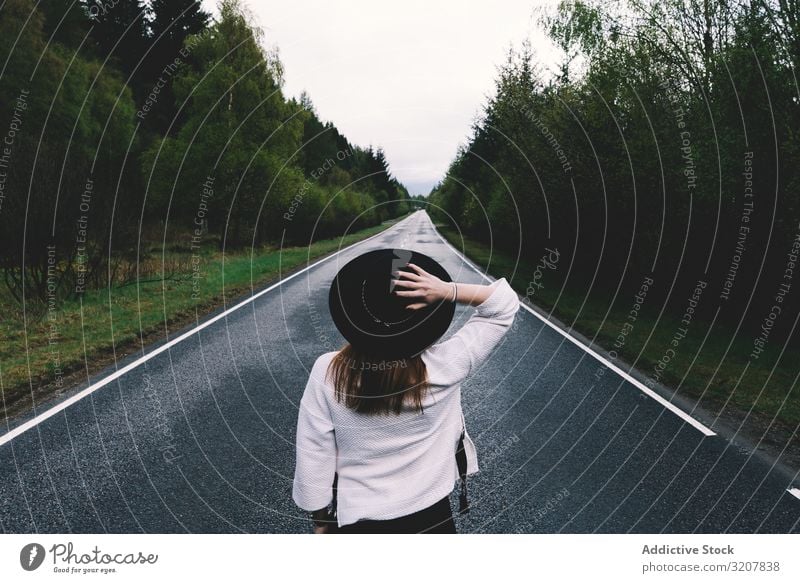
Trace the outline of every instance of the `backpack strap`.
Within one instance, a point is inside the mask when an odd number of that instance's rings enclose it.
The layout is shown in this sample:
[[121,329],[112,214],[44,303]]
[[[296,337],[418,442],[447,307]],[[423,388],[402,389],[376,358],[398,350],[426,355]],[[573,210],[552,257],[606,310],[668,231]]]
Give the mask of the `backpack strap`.
[[459,506],[459,513],[464,513],[468,512],[469,508],[467,496],[467,458],[464,446],[465,429],[462,426],[462,430],[456,451],[456,460],[461,483],[460,487]]

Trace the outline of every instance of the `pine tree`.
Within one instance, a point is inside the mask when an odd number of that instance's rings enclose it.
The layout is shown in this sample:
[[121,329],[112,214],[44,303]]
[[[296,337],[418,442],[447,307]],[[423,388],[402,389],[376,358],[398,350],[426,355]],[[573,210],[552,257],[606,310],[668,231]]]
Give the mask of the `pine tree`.
[[210,15],[201,9],[201,2],[194,0],[152,0],[150,4],[152,15],[152,20],[150,24],[150,36],[165,50],[171,49],[173,53],[181,47],[185,38],[192,34],[196,34],[207,27]]
[[113,6],[109,1],[95,0],[88,0],[86,10],[92,25],[90,33],[99,58],[103,60],[109,57],[122,71],[126,77],[131,79],[130,83],[136,96],[143,91],[142,61],[149,42],[148,33],[149,9],[143,0],[118,0]]
[[165,134],[174,123],[179,105],[175,101],[172,85],[176,64],[183,64],[189,56],[183,44],[188,37],[199,33],[207,28],[210,15],[202,10],[199,2],[195,0],[153,0],[150,5],[151,17],[149,29],[150,46],[146,56],[141,77],[145,93],[140,96],[144,101],[158,84],[159,93],[157,101],[144,119],[149,127],[160,134]]
[[87,15],[85,3],[78,0],[50,0],[37,3],[37,10],[44,15],[44,26],[43,30],[45,37],[66,47],[74,49],[80,45],[90,28],[90,23]]
[[298,149],[303,129],[301,117],[289,120],[291,109],[280,89],[278,80],[279,64],[261,47],[259,30],[252,27],[241,5],[236,0],[224,0],[221,5],[221,15],[209,34],[198,37],[193,46],[191,62],[175,77],[173,86],[177,99],[181,102],[190,95],[185,114],[186,120],[174,137],[169,137],[149,150],[147,172],[153,167],[153,212],[166,218],[173,213],[171,221],[191,223],[195,213],[197,188],[212,174],[215,180],[214,211],[209,226],[210,232],[222,235],[225,245],[246,245],[276,236],[276,225],[302,181],[302,173],[286,163]]

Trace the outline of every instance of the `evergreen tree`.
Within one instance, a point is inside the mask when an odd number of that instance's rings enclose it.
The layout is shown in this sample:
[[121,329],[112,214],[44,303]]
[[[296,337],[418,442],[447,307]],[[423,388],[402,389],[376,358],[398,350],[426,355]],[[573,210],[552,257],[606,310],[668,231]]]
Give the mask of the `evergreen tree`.
[[86,10],[85,0],[49,0],[37,3],[37,10],[41,12],[44,18],[43,31],[45,37],[66,47],[75,49],[82,43],[90,28],[90,24]]
[[201,3],[197,0],[151,0],[150,7],[152,18],[150,25],[151,37],[160,43],[165,43],[164,50],[171,49],[173,53],[180,49],[185,38],[190,35],[198,33],[206,28],[210,17],[208,13],[202,10]]
[[[144,118],[148,127],[161,134],[165,133],[174,122],[179,105],[175,101],[172,85],[175,72],[190,56],[190,49],[183,46],[187,37],[200,33],[208,27],[209,14],[202,10],[201,3],[195,0],[153,0],[150,4],[151,19],[149,25],[150,46],[143,67],[142,84],[145,91],[153,91],[157,86],[158,90],[157,98]],[[149,96],[142,94],[142,100],[146,100]]]
[[[79,267],[86,284],[105,275],[106,260],[111,253],[112,208],[118,208],[117,218],[128,215],[136,195],[135,180],[120,180],[126,155],[133,136],[134,103],[118,72],[95,61],[86,59],[45,37],[45,13],[35,10],[33,0],[6,0],[0,22],[0,56],[7,64],[0,86],[1,101],[13,105],[14,136],[2,163],[3,197],[0,212],[0,259],[5,281],[12,294],[20,300],[24,289],[27,308],[35,310],[37,302],[42,302],[52,286],[58,295],[76,290],[74,283]],[[126,221],[122,221],[115,232],[115,241],[125,233]],[[85,226],[79,233],[78,218],[86,216]],[[55,278],[47,271],[54,261],[57,266]],[[92,193],[86,195],[89,182]]]
[[212,27],[212,34],[196,38],[191,66],[184,68],[174,83],[174,91],[181,102],[192,93],[186,113],[186,122],[174,138],[166,138],[150,149],[146,171],[154,170],[152,201],[156,202],[153,212],[170,220],[192,224],[197,204],[196,193],[210,174],[216,183],[212,231],[222,235],[224,243],[230,245],[245,245],[275,237],[279,220],[302,180],[302,175],[286,162],[299,147],[303,120],[296,116],[290,118],[290,108],[279,87],[280,63],[265,53],[260,44],[260,32],[250,25],[247,15],[236,0],[224,0],[220,7],[220,20]]
[[91,25],[91,35],[97,55],[102,60],[109,58],[122,71],[138,98],[145,90],[147,74],[144,74],[143,59],[149,43],[148,24],[150,17],[150,11],[144,0],[118,0],[114,3],[104,0],[88,0],[86,9]]

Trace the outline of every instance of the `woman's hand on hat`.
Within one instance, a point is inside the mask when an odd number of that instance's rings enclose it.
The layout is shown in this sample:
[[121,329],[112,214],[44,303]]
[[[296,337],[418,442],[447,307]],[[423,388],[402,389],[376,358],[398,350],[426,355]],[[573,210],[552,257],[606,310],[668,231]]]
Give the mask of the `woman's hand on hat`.
[[[439,278],[427,272],[415,264],[409,263],[406,267],[412,271],[397,270],[396,275],[394,292],[397,296],[416,299],[417,301],[408,305],[405,309],[420,309],[432,304],[452,297],[453,293],[452,284],[443,281]],[[396,289],[399,287],[404,289]]]

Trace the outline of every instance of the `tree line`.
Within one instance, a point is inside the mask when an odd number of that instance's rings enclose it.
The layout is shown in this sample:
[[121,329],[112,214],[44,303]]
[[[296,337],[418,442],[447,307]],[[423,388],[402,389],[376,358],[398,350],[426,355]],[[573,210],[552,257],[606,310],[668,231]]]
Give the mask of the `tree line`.
[[445,177],[428,199],[442,221],[451,223],[470,235],[533,263],[552,247],[560,251],[564,285],[585,294],[628,297],[649,277],[656,283],[649,299],[679,318],[700,281],[705,285],[695,315],[757,335],[787,338],[794,323],[800,283],[797,261],[800,248],[800,103],[796,71],[800,49],[800,3],[794,0],[626,0],[611,2],[570,0],[541,15],[540,23],[565,55],[557,72],[543,72],[529,44],[511,50],[497,77],[495,90],[486,103],[468,141],[459,150]]
[[135,275],[135,266],[151,244],[214,245],[227,249],[284,244],[302,244],[380,222],[408,211],[408,191],[391,175],[383,150],[352,145],[331,122],[321,121],[308,95],[289,99],[283,92],[283,67],[276,53],[265,49],[263,34],[238,0],[222,0],[215,20],[194,0],[52,0],[6,0],[0,9],[0,141],[0,268],[9,296],[33,308],[57,297],[73,296],[90,287],[109,285]]

